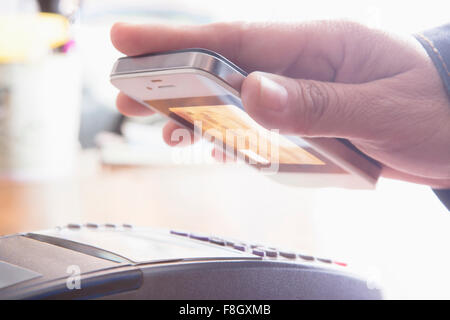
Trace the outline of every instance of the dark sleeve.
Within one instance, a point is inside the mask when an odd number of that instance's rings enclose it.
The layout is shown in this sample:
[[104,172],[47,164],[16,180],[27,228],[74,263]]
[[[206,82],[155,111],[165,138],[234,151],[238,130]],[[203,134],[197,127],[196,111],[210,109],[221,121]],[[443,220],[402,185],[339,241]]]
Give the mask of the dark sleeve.
[[450,211],[450,189],[433,189],[434,192],[445,206],[448,208],[446,209]]
[[[416,35],[417,40],[422,44],[431,58],[441,77],[447,90],[447,93],[450,98],[450,23],[442,26],[426,31]],[[439,190],[433,190],[450,212],[450,189],[445,190],[441,189]]]
[[445,86],[450,97],[450,23],[415,35],[418,40],[424,47],[434,63],[445,85]]

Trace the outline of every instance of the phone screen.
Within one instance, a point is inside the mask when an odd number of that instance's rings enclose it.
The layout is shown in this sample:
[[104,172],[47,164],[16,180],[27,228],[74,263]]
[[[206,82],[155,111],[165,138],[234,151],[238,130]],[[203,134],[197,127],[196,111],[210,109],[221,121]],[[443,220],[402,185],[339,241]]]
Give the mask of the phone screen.
[[171,118],[176,122],[199,133],[211,141],[220,146],[228,152],[238,156],[250,164],[259,168],[272,167],[275,161],[279,170],[286,172],[332,173],[337,174],[347,172],[312,148],[305,142],[300,145],[293,142],[284,136],[264,128],[255,121],[244,111],[240,100],[230,95],[210,96],[155,100],[144,100],[148,105]]

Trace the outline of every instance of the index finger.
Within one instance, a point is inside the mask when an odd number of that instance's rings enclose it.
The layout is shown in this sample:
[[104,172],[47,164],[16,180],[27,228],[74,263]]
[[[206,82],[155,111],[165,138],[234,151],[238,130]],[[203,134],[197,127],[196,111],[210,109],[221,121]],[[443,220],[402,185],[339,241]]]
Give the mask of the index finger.
[[191,48],[203,48],[215,51],[223,55],[247,71],[263,70],[267,72],[281,73],[289,72],[288,67],[299,66],[302,70],[302,63],[308,63],[304,66],[309,69],[311,64],[310,58],[320,57],[314,67],[323,72],[323,65],[336,67],[342,60],[343,45],[337,35],[343,33],[339,23],[330,27],[330,23],[326,22],[288,24],[278,23],[253,23],[235,22],[233,23],[216,23],[204,25],[196,25],[180,26],[161,24],[138,25],[123,23],[116,23],[111,30],[111,40],[115,47],[124,54],[132,56],[161,51]]

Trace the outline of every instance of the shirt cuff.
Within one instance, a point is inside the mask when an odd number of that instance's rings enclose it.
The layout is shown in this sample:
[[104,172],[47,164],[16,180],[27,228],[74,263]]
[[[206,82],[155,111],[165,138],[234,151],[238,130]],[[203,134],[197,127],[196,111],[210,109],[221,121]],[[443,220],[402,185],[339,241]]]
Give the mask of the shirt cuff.
[[450,189],[433,189],[434,192],[438,197],[447,209],[449,212],[450,210]]
[[416,38],[423,46],[432,60],[438,71],[442,79],[447,90],[447,94],[448,94],[450,98],[450,23],[442,26],[429,30],[423,32],[415,35]]

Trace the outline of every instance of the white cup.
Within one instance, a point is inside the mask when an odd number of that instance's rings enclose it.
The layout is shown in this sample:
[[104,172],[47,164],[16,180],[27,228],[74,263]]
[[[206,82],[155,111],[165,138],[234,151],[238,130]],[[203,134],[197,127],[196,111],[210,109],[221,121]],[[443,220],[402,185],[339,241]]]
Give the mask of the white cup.
[[77,54],[70,54],[53,53],[29,63],[22,63],[0,64],[0,178],[18,180],[37,180],[64,177],[72,174],[74,169],[79,148],[78,137],[80,114],[81,88],[81,69]]

